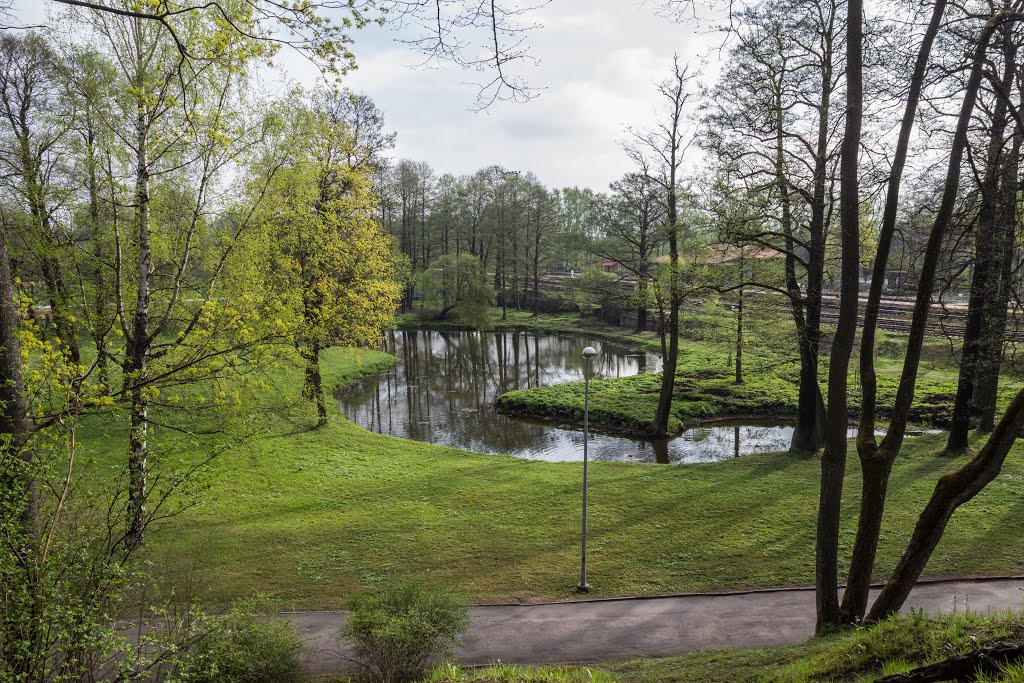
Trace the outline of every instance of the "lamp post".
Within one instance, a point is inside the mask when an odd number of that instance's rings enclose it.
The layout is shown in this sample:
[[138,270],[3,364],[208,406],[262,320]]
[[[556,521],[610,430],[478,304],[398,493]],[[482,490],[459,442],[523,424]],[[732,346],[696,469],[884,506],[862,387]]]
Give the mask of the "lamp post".
[[582,520],[581,565],[580,581],[577,587],[577,593],[589,593],[590,589],[586,577],[586,550],[587,528],[588,456],[589,424],[589,386],[591,359],[599,353],[593,347],[587,346],[582,353],[585,363],[585,391],[584,412],[583,475]]

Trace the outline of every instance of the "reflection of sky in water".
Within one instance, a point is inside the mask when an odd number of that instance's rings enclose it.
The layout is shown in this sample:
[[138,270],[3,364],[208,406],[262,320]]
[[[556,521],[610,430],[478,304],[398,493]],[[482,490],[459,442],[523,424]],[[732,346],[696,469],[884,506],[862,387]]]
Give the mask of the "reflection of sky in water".
[[[618,377],[659,370],[660,357],[604,342],[579,338],[513,333],[411,331],[390,333],[386,350],[399,358],[396,370],[363,380],[337,394],[345,415],[361,426],[380,433],[488,453],[507,453],[527,458],[554,461],[582,460],[583,432],[536,421],[514,418],[497,412],[493,406],[498,395],[514,389],[553,385],[583,379],[582,349],[589,344],[600,352],[592,361],[593,379]],[[670,441],[653,442],[592,433],[588,452],[592,459],[687,463],[715,461],[760,452],[786,450],[793,428],[781,424],[747,422],[743,424],[723,423],[691,429]]]

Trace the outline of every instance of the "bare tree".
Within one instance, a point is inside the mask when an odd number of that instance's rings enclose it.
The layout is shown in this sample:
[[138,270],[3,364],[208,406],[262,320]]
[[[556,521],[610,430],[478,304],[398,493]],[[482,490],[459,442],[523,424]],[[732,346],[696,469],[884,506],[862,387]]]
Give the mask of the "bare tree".
[[531,16],[550,0],[490,0],[466,3],[459,0],[311,0],[307,2],[282,3],[275,0],[245,0],[235,3],[207,0],[181,4],[162,1],[137,5],[116,0],[49,0],[57,4],[158,23],[173,40],[181,57],[181,65],[192,69],[209,58],[187,39],[187,24],[198,16],[222,22],[246,39],[265,42],[271,51],[284,47],[296,50],[326,73],[344,73],[355,66],[355,57],[350,49],[352,38],[349,31],[374,23],[389,23],[398,28],[411,28],[414,34],[402,40],[424,56],[424,63],[449,62],[467,70],[489,74],[478,84],[474,108],[485,109],[498,101],[527,101],[537,93],[516,70],[520,63],[535,64],[528,50],[527,36],[540,25]]
[[[778,0],[737,12],[732,33],[734,43],[728,64],[705,121],[704,145],[712,151],[739,189],[764,198],[764,208],[774,213],[772,219],[744,224],[728,238],[733,242],[771,249],[783,255],[785,263],[784,295],[788,298],[799,341],[800,369],[796,423],[790,449],[813,453],[824,443],[825,409],[819,382],[822,304],[826,242],[835,202],[833,187],[836,150],[836,122],[843,120],[834,113],[833,100],[841,86],[842,70],[836,62],[843,47],[842,3],[810,0]],[[763,288],[774,283],[752,283]]]
[[679,274],[682,225],[680,221],[679,201],[682,181],[681,172],[684,155],[692,140],[692,135],[685,125],[685,111],[691,96],[688,89],[692,77],[676,55],[673,61],[672,75],[657,86],[664,108],[661,120],[650,129],[633,131],[633,139],[626,147],[626,152],[638,166],[643,174],[662,189],[665,205],[665,232],[669,250],[668,312],[666,325],[662,329],[663,345],[665,349],[662,380],[656,412],[650,426],[651,435],[658,438],[667,437],[679,350],[679,315],[683,297],[683,289]]
[[602,258],[614,261],[629,273],[635,281],[634,297],[637,314],[636,331],[646,331],[650,292],[656,269],[653,258],[658,248],[662,245],[665,234],[663,223],[665,204],[660,185],[644,174],[629,173],[611,184],[612,196],[596,199],[593,207],[603,236],[591,242],[591,250]]

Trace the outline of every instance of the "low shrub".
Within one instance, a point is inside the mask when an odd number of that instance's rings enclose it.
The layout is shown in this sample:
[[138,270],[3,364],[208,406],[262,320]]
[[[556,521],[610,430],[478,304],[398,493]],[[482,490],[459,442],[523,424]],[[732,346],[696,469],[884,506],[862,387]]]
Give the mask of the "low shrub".
[[338,635],[352,645],[352,658],[363,670],[367,678],[375,683],[408,683],[419,680],[425,675],[431,662],[450,655],[468,624],[468,609],[451,591],[423,587],[417,584],[387,585],[371,593],[356,595],[350,599],[348,620]]
[[252,606],[244,605],[234,610],[226,616],[213,619],[208,626],[208,631],[197,643],[188,674],[183,679],[189,683],[298,683],[306,679],[301,657],[302,641],[291,622],[286,619],[261,615]]

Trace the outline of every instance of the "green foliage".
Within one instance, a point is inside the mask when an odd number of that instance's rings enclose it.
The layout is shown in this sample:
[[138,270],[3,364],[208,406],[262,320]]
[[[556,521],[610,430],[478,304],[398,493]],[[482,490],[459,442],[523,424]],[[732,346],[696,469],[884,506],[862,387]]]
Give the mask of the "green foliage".
[[[93,679],[97,670],[107,671],[110,680],[163,680],[188,664],[188,649],[204,631],[204,617],[191,606],[180,612],[170,601],[147,598],[145,609],[151,621],[134,643],[124,626],[136,619],[143,606],[133,602],[134,596],[149,595],[155,586],[134,557],[135,546],[125,541],[126,509],[118,465],[107,468],[108,477],[98,474],[88,456],[76,447],[77,423],[71,414],[58,427],[35,434],[29,444],[34,456],[30,462],[0,448],[0,584],[0,681],[18,683],[58,683]],[[37,513],[33,524],[27,526],[23,516],[28,501],[25,488],[9,484],[31,477]]]
[[257,269],[256,279],[283,304],[285,325],[303,342],[321,348],[331,345],[360,346],[377,344],[383,329],[391,325],[399,296],[400,260],[393,254],[392,243],[372,218],[375,202],[368,168],[355,168],[345,161],[353,155],[365,153],[347,122],[333,115],[330,93],[321,92],[290,103],[288,118],[279,124],[279,139],[270,148],[251,182],[263,193],[259,205],[260,238],[253,243],[248,260]]
[[403,585],[387,584],[369,593],[355,595],[349,601],[348,618],[339,635],[351,644],[356,662],[361,666],[369,680],[375,683],[412,683],[424,675],[430,661],[450,655],[468,624],[468,609],[451,591],[408,583]]
[[579,308],[581,316],[592,313],[597,309],[607,307],[620,307],[626,304],[628,296],[618,284],[619,277],[614,274],[604,271],[598,268],[587,268],[579,278],[573,280],[571,284],[573,300]]
[[419,282],[422,292],[424,306],[440,309],[439,318],[443,320],[449,311],[454,311],[465,325],[480,329],[488,329],[492,323],[490,313],[495,301],[495,292],[478,258],[470,254],[463,253],[457,256],[449,255],[440,257],[431,262],[429,268],[419,275]]
[[212,621],[193,652],[184,678],[184,683],[299,683],[306,678],[300,657],[303,642],[288,618],[259,614],[252,605],[242,604],[224,617]]

